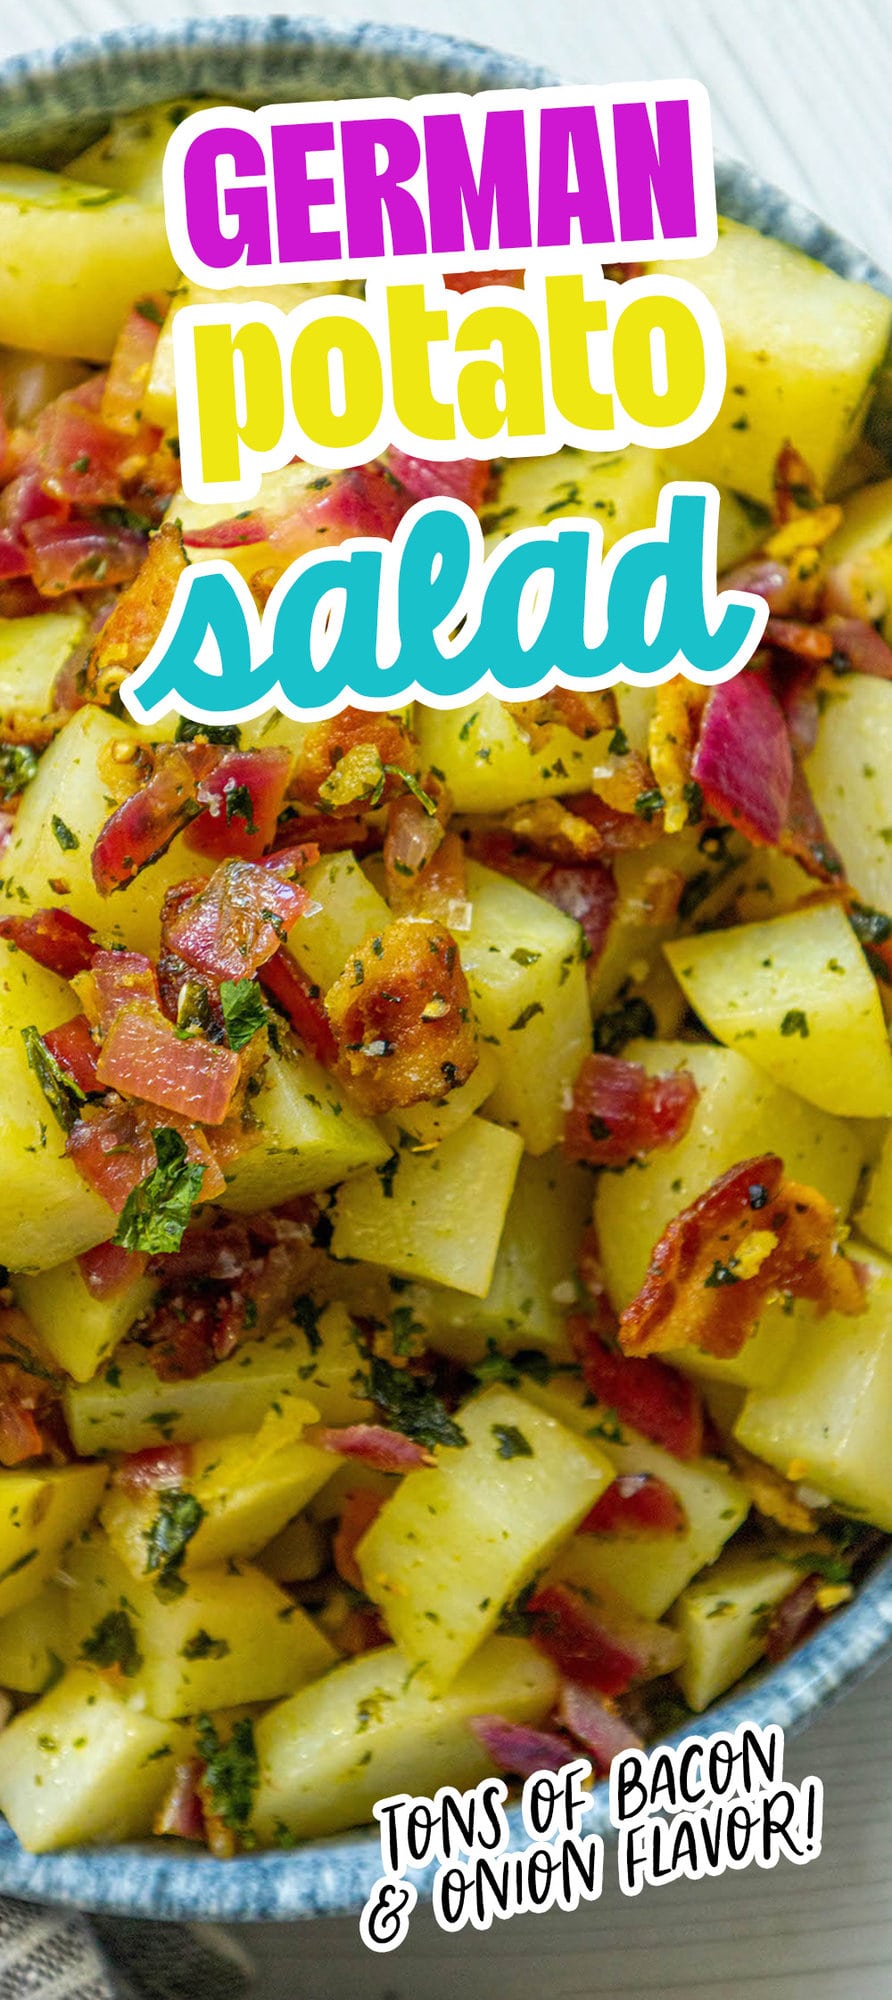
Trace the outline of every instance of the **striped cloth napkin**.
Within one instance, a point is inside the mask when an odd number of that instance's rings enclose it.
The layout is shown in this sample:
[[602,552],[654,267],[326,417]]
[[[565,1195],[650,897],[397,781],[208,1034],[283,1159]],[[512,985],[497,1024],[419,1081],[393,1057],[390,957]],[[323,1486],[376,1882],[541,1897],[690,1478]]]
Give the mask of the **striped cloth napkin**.
[[0,1899],[0,2000],[252,2000],[261,2000],[248,1958],[227,1934],[211,1926],[187,1926],[128,1919],[89,1919],[71,1911]]

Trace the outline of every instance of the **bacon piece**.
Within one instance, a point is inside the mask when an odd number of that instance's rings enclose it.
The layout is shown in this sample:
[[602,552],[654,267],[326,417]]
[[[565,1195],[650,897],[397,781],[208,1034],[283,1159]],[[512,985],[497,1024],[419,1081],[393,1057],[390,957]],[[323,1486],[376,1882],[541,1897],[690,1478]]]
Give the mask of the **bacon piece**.
[[[597,831],[600,837],[602,856],[607,859],[630,849],[652,845],[663,837],[663,820],[660,811],[647,816],[634,811],[634,800],[626,807],[621,808],[615,803],[594,792],[586,794],[575,794],[565,801],[575,814],[583,816]],[[638,792],[645,791],[652,778],[639,782]]]
[[266,541],[268,533],[268,524],[264,514],[258,512],[223,518],[204,527],[193,526],[183,529],[183,545],[188,548],[223,549],[257,545]]
[[667,833],[679,832],[697,812],[691,810],[691,770],[693,754],[703,710],[708,698],[708,689],[689,681],[682,675],[677,675],[655,689],[655,705],[648,732],[648,757],[656,785],[664,799],[663,822]]
[[700,785],[708,812],[729,821],[757,844],[777,845],[786,822],[793,774],[792,754],[783,711],[765,682],[752,672],[744,672],[714,688],[709,695],[692,764],[692,777]]
[[114,1484],[129,1495],[138,1496],[167,1489],[176,1489],[188,1480],[192,1469],[193,1451],[190,1444],[170,1444],[150,1447],[123,1457],[113,1476]]
[[546,1584],[531,1597],[527,1607],[534,1619],[533,1642],[556,1661],[562,1673],[579,1685],[611,1697],[625,1693],[634,1684],[673,1670],[683,1655],[684,1646],[678,1634],[661,1625],[641,1619],[616,1600],[601,1599],[593,1601],[567,1584]]
[[170,1837],[195,1842],[204,1843],[208,1837],[199,1786],[205,1767],[201,1759],[191,1758],[176,1764],[172,1783],[156,1813],[152,1829],[155,1837]]
[[438,814],[427,809],[423,801],[408,793],[392,801],[388,809],[388,822],[383,851],[387,898],[392,908],[403,909],[412,903],[420,885],[419,878],[425,876],[445,838],[444,824]]
[[359,1423],[341,1428],[324,1427],[315,1432],[314,1441],[318,1447],[344,1457],[355,1459],[379,1471],[390,1473],[399,1473],[437,1463],[434,1455],[421,1444],[400,1432],[381,1425]]
[[782,618],[794,613],[798,604],[798,591],[788,563],[759,553],[722,575],[721,589],[741,591],[766,599],[772,614]]
[[732,1167],[670,1222],[654,1249],[644,1285],[620,1318],[620,1340],[626,1354],[637,1355],[689,1346],[724,1358],[736,1354],[751,1334],[769,1296],[785,1294],[807,1299],[821,1308],[853,1314],[862,1310],[865,1289],[859,1272],[839,1252],[836,1212],[818,1191],[783,1179],[783,1161],[767,1154]]
[[[400,716],[368,711],[347,706],[334,716],[309,726],[303,740],[292,785],[296,797],[305,805],[339,815],[354,815],[358,804],[363,805],[384,779],[377,803],[386,803],[406,788],[401,772],[417,778],[419,770],[419,747]],[[361,750],[368,752],[369,777],[364,789],[360,782],[350,797],[336,803],[319,794],[332,778],[336,769],[351,753]],[[392,767],[386,774],[380,767]]]
[[[154,1171],[157,1161],[152,1135],[159,1123],[157,1114],[153,1117],[146,1106],[112,1102],[100,1106],[86,1105],[67,1138],[66,1151],[83,1178],[119,1214],[122,1210],[129,1194]],[[226,1181],[204,1134],[193,1124],[169,1112],[164,1114],[163,1125],[179,1132],[185,1144],[189,1161],[205,1167],[200,1196],[205,1202],[223,1193]]]
[[132,439],[119,436],[103,419],[100,410],[107,379],[101,375],[62,393],[39,414],[34,431],[34,451],[44,493],[54,499],[83,509],[118,504],[122,501],[122,471],[133,450]]
[[283,946],[259,969],[258,976],[261,984],[287,1016],[296,1034],[314,1056],[327,1067],[332,1067],[337,1059],[337,1046],[325,1008],[317,989],[312,989],[296,960]]
[[364,1585],[355,1554],[357,1545],[376,1518],[383,1504],[383,1496],[366,1488],[360,1488],[347,1493],[342,1507],[339,1522],[332,1541],[332,1555],[335,1568],[343,1580],[356,1590],[363,1591]]
[[95,1003],[97,1024],[103,1037],[107,1034],[117,1014],[128,1002],[141,999],[156,1007],[160,1004],[157,975],[151,961],[140,952],[101,950],[95,952],[92,965],[92,982],[90,997]]
[[640,1534],[675,1534],[683,1531],[688,1523],[685,1510],[672,1488],[657,1476],[645,1473],[618,1475],[581,1522],[579,1532],[633,1536]]
[[69,981],[89,968],[96,950],[89,927],[64,908],[40,908],[28,915],[15,914],[0,918],[0,935],[39,964]]
[[186,744],[162,744],[157,751],[154,772],[148,783],[117,807],[104,824],[94,845],[91,860],[93,879],[100,894],[107,896],[132,882],[142,869],[163,855],[176,836],[201,809],[197,798],[198,784],[214,770],[222,755],[219,747],[197,740]]
[[103,424],[116,434],[128,440],[135,438],[142,428],[141,410],[161,327],[167,314],[169,300],[164,293],[154,293],[138,300],[126,317],[117,338],[102,393],[101,416]]
[[516,269],[461,272],[444,274],[443,282],[445,287],[457,293],[463,294],[479,288],[496,285],[523,288],[525,276],[524,269]]
[[599,1773],[607,1773],[614,1757],[626,1751],[642,1748],[641,1741],[626,1721],[603,1702],[591,1689],[581,1686],[565,1677],[562,1682],[555,1718],[591,1756]]
[[57,1457],[58,1384],[26,1317],[17,1307],[0,1308],[0,1465],[10,1468],[50,1453]]
[[821,1576],[815,1574],[806,1576],[774,1609],[768,1629],[766,1654],[770,1664],[777,1665],[790,1654],[821,1621],[821,1612],[818,1603],[818,1593],[821,1587]]
[[[274,955],[299,917],[317,908],[303,886],[287,877],[294,870],[294,857],[284,852],[274,857],[275,868],[236,859],[220,865],[206,883],[185,885],[192,893],[187,897],[178,891],[165,900],[162,912],[162,936],[165,947],[197,971],[216,981],[235,981],[251,976]],[[298,865],[305,865],[305,854],[300,854]]]
[[536,885],[538,893],[576,920],[581,926],[589,951],[593,968],[597,964],[605,945],[617,897],[616,883],[611,867],[595,861],[583,866],[557,866],[549,868]]
[[599,1403],[616,1412],[617,1417],[680,1459],[698,1457],[703,1447],[703,1408],[699,1393],[693,1382],[665,1363],[631,1357],[608,1347],[589,1318],[574,1314],[568,1321],[568,1335],[579,1360],[586,1386]]
[[842,884],[845,880],[845,866],[839,853],[830,838],[814,800],[803,768],[797,756],[794,760],[792,781],[786,821],[778,843],[781,851],[793,857],[807,873],[820,882]]
[[87,1096],[100,1090],[96,1068],[99,1051],[92,1038],[89,1024],[84,1014],[80,1014],[43,1035],[42,1040],[52,1056]]
[[820,663],[831,660],[834,649],[832,638],[823,626],[799,620],[768,617],[763,643],[793,655],[796,659],[808,662]]
[[440,462],[427,460],[408,455],[392,445],[386,454],[385,465],[391,476],[397,480],[407,496],[407,501],[416,502],[435,497],[444,497],[464,502],[476,512],[481,507],[492,478],[493,467],[490,461],[479,459],[468,459]]
[[144,1274],[148,1260],[144,1253],[127,1250],[109,1240],[80,1255],[77,1260],[82,1278],[91,1296],[103,1300],[114,1296],[128,1287]]
[[203,1124],[218,1125],[228,1116],[241,1076],[242,1066],[239,1054],[196,1035],[181,1039],[159,1008],[139,999],[120,1006],[106,1033],[96,1066],[100,1084]]
[[146,547],[146,537],[136,529],[106,526],[74,519],[64,522],[39,519],[26,525],[21,534],[29,552],[30,573],[41,596],[57,597],[69,592],[94,590],[132,581],[142,562]]
[[558,1772],[567,1764],[573,1762],[573,1746],[560,1734],[510,1722],[496,1715],[482,1715],[469,1718],[469,1727],[495,1766],[505,1773],[525,1779],[540,1771]]
[[278,747],[248,751],[228,750],[208,777],[198,783],[197,798],[205,808],[189,827],[184,843],[190,850],[218,860],[231,856],[258,861],[273,842],[293,763],[291,751]]
[[688,1130],[699,1093],[691,1073],[684,1069],[657,1076],[648,1075],[642,1065],[597,1052],[585,1058],[575,1081],[571,1106],[565,1117],[563,1147],[565,1159],[603,1166],[623,1166],[657,1149],[675,1146]]
[[[163,1253],[151,1262],[151,1270],[162,1277],[167,1285],[179,1286],[193,1281],[235,1283],[245,1275],[254,1256],[248,1223],[232,1217],[223,1218],[218,1216],[189,1224],[178,1251]],[[252,1230],[258,1219],[252,1216],[250,1220]]]
[[364,1111],[376,1112],[431,1099],[440,1100],[472,1074],[478,1060],[469,991],[456,944],[446,929],[432,921],[399,917],[379,935],[364,942],[326,996],[326,1006],[339,1050],[339,1068]]
[[177,582],[186,565],[180,532],[172,523],[161,527],[149,542],[138,574],[124,593],[119,597],[92,645],[86,665],[87,687],[98,701],[109,700],[126,676],[142,664],[160,633],[172,604]]

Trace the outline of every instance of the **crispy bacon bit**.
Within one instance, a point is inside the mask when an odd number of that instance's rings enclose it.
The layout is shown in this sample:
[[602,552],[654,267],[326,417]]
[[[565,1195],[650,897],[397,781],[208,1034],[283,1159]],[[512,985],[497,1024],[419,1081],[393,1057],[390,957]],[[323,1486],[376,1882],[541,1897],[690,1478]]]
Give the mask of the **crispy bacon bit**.
[[191,1758],[176,1765],[172,1783],[155,1815],[152,1831],[156,1837],[170,1837],[204,1844],[208,1835],[199,1788],[205,1766],[200,1758]]
[[172,604],[177,582],[186,565],[179,529],[168,523],[152,537],[138,574],[127,591],[119,597],[110,615],[103,624],[87,660],[86,682],[93,699],[106,703],[117,691],[122,681],[144,661],[160,633]]
[[[309,726],[301,746],[293,786],[296,796],[304,805],[338,815],[355,813],[357,804],[365,804],[381,782],[382,773],[385,780],[377,803],[386,803],[406,788],[400,772],[419,777],[419,748],[401,717],[346,707],[339,714]],[[370,752],[368,780],[364,790],[360,783],[349,798],[337,801],[321,793],[345,758],[357,749]]]
[[828,661],[834,652],[833,639],[822,625],[791,619],[783,619],[771,616],[768,620],[764,636],[764,643],[793,655],[799,660],[816,663]]
[[524,284],[525,272],[521,269],[479,271],[445,274],[443,281],[446,288],[462,294],[483,287],[498,285],[522,288]]
[[100,1088],[96,1071],[98,1049],[92,1038],[89,1024],[84,1014],[79,1014],[52,1030],[46,1032],[42,1038],[49,1052],[80,1089],[87,1095],[97,1092]]
[[[634,811],[634,799],[627,805],[620,807],[615,800],[608,800],[596,792],[574,795],[565,801],[573,812],[586,818],[596,829],[600,837],[602,858],[608,859],[629,849],[652,845],[663,837],[662,813],[658,811],[643,813]],[[641,760],[638,760],[640,781],[637,796],[647,796],[648,786],[652,786],[652,777],[641,769]]]
[[682,1460],[699,1456],[703,1443],[703,1407],[696,1386],[672,1367],[657,1361],[635,1359],[608,1347],[590,1319],[575,1314],[568,1320],[568,1334],[581,1366],[586,1386],[599,1402],[615,1412],[620,1421],[628,1424]]
[[575,1081],[571,1106],[565,1118],[563,1148],[566,1159],[595,1165],[622,1166],[655,1150],[676,1145],[688,1130],[699,1093],[692,1074],[684,1069],[657,1076],[648,1075],[642,1065],[597,1052],[585,1058]]
[[[158,981],[154,966],[144,954],[127,951],[118,951],[97,950],[93,959],[89,997],[95,1004],[95,1020],[103,1037],[107,1034],[117,1014],[128,1002],[141,999],[156,1007],[159,1003]],[[86,1000],[88,996],[85,983],[78,990]]]
[[109,1240],[80,1255],[77,1260],[83,1281],[92,1296],[101,1300],[112,1297],[126,1289],[144,1274],[148,1260],[144,1253],[127,1250]]
[[190,1444],[170,1444],[150,1447],[123,1457],[114,1474],[114,1484],[128,1494],[136,1496],[179,1487],[189,1478],[192,1468],[193,1452]]
[[194,1378],[234,1351],[245,1337],[259,1338],[280,1319],[300,1291],[307,1289],[313,1260],[312,1233],[313,1208],[304,1204],[302,1213],[253,1214],[245,1223],[219,1218],[191,1223],[179,1251],[154,1258],[149,1268],[161,1281],[163,1291],[140,1335],[158,1379],[169,1382]]
[[774,466],[774,499],[773,516],[776,524],[783,525],[804,513],[813,513],[824,497],[811,469],[788,439],[780,449]]
[[676,1534],[684,1531],[688,1522],[685,1510],[672,1488],[656,1475],[639,1473],[618,1475],[580,1524],[580,1532],[634,1537],[639,1534]]
[[89,927],[65,909],[41,908],[27,915],[10,915],[0,919],[0,935],[39,964],[69,980],[90,967],[95,949]]
[[664,800],[664,828],[667,833],[677,832],[697,815],[691,809],[691,767],[699,722],[709,691],[679,675],[656,688],[654,712],[649,726],[648,757],[655,783]]
[[554,728],[559,725],[581,740],[588,740],[602,732],[615,729],[618,718],[616,698],[612,688],[587,693],[572,688],[557,686],[544,695],[525,702],[504,704],[510,715],[534,749],[539,749],[546,745]]
[[120,1007],[106,1032],[96,1068],[100,1084],[203,1124],[218,1125],[228,1116],[241,1077],[242,1063],[237,1053],[197,1035],[183,1039],[158,1008],[143,1000],[133,1000]]
[[283,946],[259,970],[260,983],[287,1016],[296,1034],[310,1052],[327,1067],[332,1067],[337,1059],[337,1046],[324,1005],[317,989],[311,987],[297,962]]
[[591,1756],[599,1772],[607,1773],[614,1757],[622,1752],[641,1748],[641,1741],[626,1721],[589,1689],[563,1678],[555,1718]]
[[636,1355],[691,1346],[723,1358],[736,1354],[753,1331],[768,1297],[787,1294],[852,1315],[865,1303],[862,1277],[839,1252],[836,1212],[818,1191],[783,1179],[783,1161],[768,1154],[731,1168],[669,1223],[652,1254],[649,1270],[638,1296],[620,1316],[620,1340],[626,1353]]
[[567,1738],[554,1731],[547,1731],[507,1721],[495,1714],[470,1717],[468,1726],[496,1767],[507,1774],[525,1779],[540,1771],[558,1772],[573,1759],[573,1749]]
[[25,1315],[17,1307],[0,1308],[0,1465],[10,1468],[47,1454],[58,1457],[58,1428],[58,1385],[48,1362]]
[[807,873],[820,882],[841,885],[845,882],[845,868],[842,859],[830,838],[814,800],[803,768],[797,756],[794,760],[792,781],[786,822],[779,841],[781,851],[793,857]]
[[707,810],[731,823],[757,844],[777,845],[786,822],[793,772],[792,754],[783,712],[765,682],[755,673],[744,672],[712,689],[704,711],[700,734],[692,765],[692,776],[701,789]]
[[148,783],[119,805],[104,824],[94,845],[91,860],[93,879],[100,894],[106,896],[128,885],[143,869],[162,855],[176,836],[201,810],[197,794],[198,784],[212,772],[222,756],[219,747],[197,740],[189,743],[161,745],[157,751],[154,772]]
[[34,453],[43,492],[54,500],[87,509],[122,502],[122,472],[133,451],[132,440],[117,435],[102,418],[100,407],[107,379],[100,375],[65,391],[43,408],[34,428]]
[[503,824],[536,855],[551,861],[573,864],[591,862],[601,849],[602,841],[596,826],[582,816],[569,810],[565,803],[556,799],[539,799],[514,807],[504,815]]
[[342,1580],[356,1590],[363,1591],[364,1587],[355,1554],[358,1543],[376,1518],[383,1504],[383,1496],[367,1488],[360,1488],[347,1493],[342,1507],[339,1523],[333,1538],[332,1553],[334,1565]]
[[302,850],[297,856],[284,852],[273,857],[275,866],[239,860],[226,861],[217,868],[207,882],[189,884],[172,892],[162,908],[162,937],[165,949],[213,981],[236,981],[251,976],[274,955],[299,917],[317,908],[305,889],[291,878],[297,865],[303,867],[316,858],[312,850]]
[[821,1576],[814,1574],[805,1577],[774,1609],[769,1626],[766,1647],[767,1658],[772,1665],[778,1664],[796,1648],[821,1621],[821,1612],[818,1602],[818,1594],[821,1588]]
[[[85,1106],[67,1138],[66,1151],[83,1178],[118,1214],[122,1210],[129,1194],[153,1172],[158,1162],[152,1135],[159,1122],[146,1106],[113,1102]],[[179,1132],[186,1146],[188,1161],[203,1165],[202,1200],[211,1200],[222,1193],[227,1183],[204,1134],[193,1123],[167,1111],[163,1125]]]
[[248,751],[229,750],[209,776],[198,783],[197,798],[205,808],[188,829],[184,845],[193,851],[219,860],[233,855],[247,860],[258,860],[273,843],[294,759],[287,749],[273,747]]
[[136,438],[142,427],[141,409],[159,335],[170,302],[165,294],[156,293],[139,300],[128,314],[118,335],[102,394],[101,413],[103,424],[126,439]]
[[440,1100],[469,1077],[476,1066],[477,1054],[468,987],[455,942],[446,930],[433,921],[398,918],[379,935],[365,940],[327,995],[326,1006],[339,1049],[339,1068],[365,1111],[377,1112],[426,1100]]
[[625,1693],[634,1684],[673,1670],[683,1656],[684,1646],[678,1634],[661,1625],[640,1618],[617,1600],[603,1598],[591,1601],[567,1584],[545,1584],[529,1601],[527,1608],[534,1618],[533,1641],[556,1662],[562,1673],[579,1685],[611,1697]]
[[400,1432],[381,1425],[358,1423],[353,1425],[339,1428],[322,1427],[313,1434],[313,1442],[320,1448],[347,1458],[355,1459],[381,1472],[397,1473],[436,1464],[435,1456],[421,1444]]
[[753,1507],[760,1513],[792,1533],[807,1534],[816,1530],[816,1515],[798,1496],[794,1485],[779,1472],[751,1454],[732,1437],[725,1440],[724,1449],[732,1461]]

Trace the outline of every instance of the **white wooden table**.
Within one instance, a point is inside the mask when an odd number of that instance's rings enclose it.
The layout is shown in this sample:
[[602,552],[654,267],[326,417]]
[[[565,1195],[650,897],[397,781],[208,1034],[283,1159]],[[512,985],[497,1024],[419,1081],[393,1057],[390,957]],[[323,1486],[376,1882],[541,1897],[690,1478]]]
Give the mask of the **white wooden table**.
[[[374,1959],[362,1949],[352,1919],[244,1932],[237,1939],[258,1967],[257,2000],[347,2000],[361,1984],[364,2000],[450,2000],[459,1989],[500,2000],[584,2000],[635,1995],[640,2000],[890,2000],[892,1980],[892,1667],[885,1669],[789,1747],[788,1768],[794,1779],[814,1772],[825,1784],[824,1853],[806,1869],[751,1870],[702,1884],[677,1884],[627,1903],[609,1883],[600,1903],[575,1915],[517,1919],[488,1933],[445,1938],[425,1912],[416,1914],[407,1944],[396,1955]],[[548,66],[569,80],[607,81],[696,76],[710,89],[717,148],[745,160],[825,217],[888,268],[892,262],[889,119],[892,94],[892,0],[670,0],[449,0],[368,0],[366,5],[340,0],[324,10],[328,19],[404,21],[484,42]],[[34,49],[101,29],[227,12],[227,0],[34,0],[27,8],[0,5],[0,55]],[[275,12],[276,0],[229,0],[229,12]]]

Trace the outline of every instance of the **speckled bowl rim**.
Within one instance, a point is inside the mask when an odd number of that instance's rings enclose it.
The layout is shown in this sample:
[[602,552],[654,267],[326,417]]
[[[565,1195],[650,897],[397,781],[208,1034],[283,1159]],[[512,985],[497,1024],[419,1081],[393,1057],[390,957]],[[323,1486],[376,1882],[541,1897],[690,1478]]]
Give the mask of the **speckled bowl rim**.
[[[313,17],[233,17],[112,32],[0,63],[0,152],[35,130],[36,121],[60,120],[82,110],[84,98],[94,116],[209,87],[208,69],[213,61],[215,91],[256,94],[243,69],[253,63],[256,86],[270,98],[278,94],[272,66],[279,58],[287,75],[314,56],[334,87],[346,93],[351,68],[373,73],[375,88],[388,89],[387,71],[402,70],[404,85],[413,89],[531,86],[556,81],[550,71],[483,47],[417,29],[364,23],[340,28]],[[89,1847],[41,1856],[26,1855],[8,1828],[0,1822],[0,1892],[126,1916],[248,1922],[330,1916],[358,1911],[380,1866],[377,1838],[369,1831],[337,1835],[290,1851],[249,1854],[227,1863],[153,1843]],[[669,1738],[733,1728],[743,1721],[797,1730],[892,1654],[892,1552],[878,1564],[853,1601],[780,1667],[754,1674],[732,1696]],[[794,244],[849,279],[865,281],[892,297],[892,279],[832,228],[739,162],[717,159],[716,178],[720,211]],[[586,1830],[608,1833],[606,1786],[597,1790]],[[514,1811],[512,1845],[523,1847],[524,1834]],[[431,1876],[415,1877],[423,1896]]]

